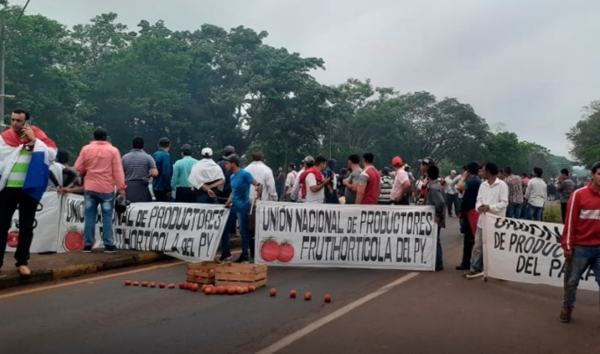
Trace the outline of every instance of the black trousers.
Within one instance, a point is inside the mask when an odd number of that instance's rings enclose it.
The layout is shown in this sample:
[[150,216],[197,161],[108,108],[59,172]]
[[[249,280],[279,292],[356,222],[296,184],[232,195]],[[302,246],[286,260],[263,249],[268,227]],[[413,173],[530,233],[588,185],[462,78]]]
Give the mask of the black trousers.
[[197,198],[196,194],[194,193],[190,187],[177,187],[176,190],[175,197],[175,201],[179,203],[195,203]]
[[455,194],[446,194],[446,204],[448,212],[448,215],[451,216],[453,215],[452,210],[453,206],[454,208],[454,215],[458,215],[458,207],[459,209],[458,202],[458,196]]
[[169,202],[170,200],[167,195],[170,192],[154,190],[154,195],[157,202]]
[[463,251],[462,261],[461,264],[462,266],[470,269],[472,251],[474,246],[474,241],[475,239],[473,231],[470,226],[468,218],[464,218],[460,220],[462,224],[464,232]]
[[8,232],[12,224],[13,213],[18,209],[19,211],[19,219],[18,223],[19,235],[18,243],[15,255],[16,263],[16,267],[23,265],[27,265],[30,257],[30,248],[33,238],[33,231],[38,204],[38,201],[23,192],[22,188],[4,188],[0,193],[0,268],[2,267],[7,243]]
[[564,224],[565,220],[567,207],[567,203],[561,203],[561,209],[562,221]]

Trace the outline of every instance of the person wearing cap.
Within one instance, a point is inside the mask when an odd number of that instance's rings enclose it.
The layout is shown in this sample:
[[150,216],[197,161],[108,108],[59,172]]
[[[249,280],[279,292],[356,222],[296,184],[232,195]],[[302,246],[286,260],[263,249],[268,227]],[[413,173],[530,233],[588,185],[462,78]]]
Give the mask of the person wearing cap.
[[392,204],[391,195],[392,187],[394,183],[394,179],[390,175],[391,169],[387,166],[382,168],[381,173],[381,190],[378,201],[378,204],[383,205],[388,205]]
[[206,147],[201,150],[202,159],[193,166],[188,179],[193,192],[196,196],[197,203],[216,204],[218,203],[216,191],[220,187],[224,185],[225,181],[225,177],[220,167],[212,158],[213,152],[211,148]]
[[358,187],[356,197],[356,204],[370,205],[377,204],[379,197],[381,188],[381,177],[378,170],[374,167],[374,155],[371,153],[365,153],[362,160],[364,168],[359,178]]
[[298,176],[295,181],[292,190],[290,197],[292,201],[299,202],[305,202],[300,193],[301,187],[300,178],[307,168],[314,166],[314,158],[311,156],[306,156],[301,162],[301,168],[297,175]]
[[324,157],[319,156],[315,159],[308,155],[305,160],[307,168],[300,176],[298,179],[301,187],[301,192],[304,202],[315,204],[323,204],[325,200],[324,188],[329,184],[331,180],[329,176],[325,177],[323,175],[323,170],[325,170],[327,161]]
[[392,202],[397,205],[409,205],[409,199],[411,188],[411,182],[407,172],[403,167],[404,165],[403,160],[398,155],[392,159],[392,166],[395,170],[396,174],[392,188],[390,197]]
[[143,202],[152,202],[149,186],[150,178],[157,177],[159,173],[157,169],[156,163],[152,156],[148,154],[144,151],[144,140],[140,137],[135,137],[132,142],[132,150],[123,156],[122,160],[125,177],[125,182],[127,186],[126,193],[126,199],[132,203]]
[[561,241],[561,245],[565,256],[564,287],[564,298],[559,320],[565,323],[570,322],[576,298],[576,294],[580,279],[591,269],[595,275],[596,281],[600,287],[600,161],[593,164],[591,168],[591,181],[588,185],[581,188],[572,193],[567,204],[567,211]]
[[284,200],[287,202],[292,202],[291,196],[292,190],[298,174],[295,170],[296,166],[292,163],[291,162],[288,166],[288,173],[286,177],[285,183],[284,194]]
[[348,168],[352,171],[348,177],[349,178],[344,179],[343,184],[345,188],[345,204],[356,204],[356,195],[358,188],[359,177],[362,172],[360,165],[360,157],[355,154],[349,156],[348,161]]
[[421,183],[419,193],[419,204],[423,204],[425,203],[428,187],[427,170],[428,166],[436,164],[435,163],[435,162],[432,158],[428,157],[423,159],[418,159],[421,164],[421,170],[423,174],[423,183]]
[[445,177],[446,186],[445,190],[446,194],[446,204],[448,212],[448,216],[452,218],[453,214],[452,210],[454,207],[454,215],[458,216],[458,198],[456,189],[456,185],[461,179],[457,174],[457,170],[452,170],[449,176]]
[[169,152],[171,145],[169,138],[164,137],[159,139],[158,146],[158,150],[153,155],[158,172],[158,176],[154,177],[152,182],[155,199],[159,202],[166,202],[171,200],[172,196],[171,184],[173,171],[171,166],[173,166],[171,156]]
[[225,178],[222,188],[216,191],[217,197],[218,202],[222,204],[226,202],[228,198],[231,193],[230,178],[230,174],[227,170],[225,166],[226,162],[225,159],[232,154],[235,154],[235,148],[230,145],[226,145],[222,150],[222,157],[219,159],[218,164],[220,167]]
[[256,195],[262,195],[262,185],[252,177],[250,173],[240,167],[240,158],[235,154],[230,154],[225,160],[227,169],[231,174],[231,193],[225,205],[227,208],[231,208],[230,216],[227,221],[227,225],[222,236],[221,255],[219,261],[223,262],[231,258],[231,254],[229,242],[229,230],[233,229],[237,221],[238,223],[242,240],[242,253],[235,262],[238,263],[249,263],[250,236],[248,228],[248,216],[251,210],[251,206],[256,200],[250,200],[250,192],[251,186],[256,186]]
[[175,163],[173,167],[173,175],[171,185],[173,191],[175,191],[175,201],[182,203],[196,203],[196,196],[192,191],[191,186],[188,180],[193,167],[197,162],[199,161],[192,157],[192,147],[188,144],[184,144],[180,149],[180,151],[182,158]]
[[[272,169],[263,163],[263,159],[264,157],[262,151],[254,151],[251,155],[252,161],[245,169],[245,171],[249,172],[255,180],[263,186],[262,190],[262,194],[259,199],[266,201],[277,201],[278,196]],[[252,200],[256,197],[256,193],[254,190],[250,190],[250,199]]]

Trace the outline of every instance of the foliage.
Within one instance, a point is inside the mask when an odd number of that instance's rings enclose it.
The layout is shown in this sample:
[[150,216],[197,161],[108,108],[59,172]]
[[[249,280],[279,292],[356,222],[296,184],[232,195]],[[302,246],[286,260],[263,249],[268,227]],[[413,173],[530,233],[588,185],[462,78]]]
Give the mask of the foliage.
[[600,161],[600,101],[594,101],[588,108],[588,114],[574,126],[571,129],[567,134],[567,137],[573,145],[571,153],[585,165],[590,168],[593,163]]
[[562,219],[561,208],[560,204],[554,203],[550,205],[545,207],[543,213],[543,220],[541,221],[547,222],[558,223],[562,223]]

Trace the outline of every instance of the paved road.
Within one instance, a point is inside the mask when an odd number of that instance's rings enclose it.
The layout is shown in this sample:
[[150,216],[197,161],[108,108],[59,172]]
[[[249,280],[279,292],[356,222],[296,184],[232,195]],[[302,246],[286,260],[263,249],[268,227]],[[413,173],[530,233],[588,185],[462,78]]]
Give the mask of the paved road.
[[[37,287],[12,289],[20,293],[0,292],[0,353],[256,353],[297,333],[301,329],[325,322],[323,326],[283,348],[280,353],[567,353],[600,353],[600,332],[597,306],[598,293],[581,292],[573,324],[565,325],[557,321],[562,289],[495,281],[465,280],[452,268],[460,257],[460,240],[454,220],[444,234],[446,271],[439,273],[420,273],[406,281],[413,273],[398,271],[330,269],[269,269],[269,285],[278,288],[280,296],[269,298],[267,289],[240,296],[211,296],[180,290],[167,290],[123,287],[124,279],[179,283],[185,277],[185,266],[177,262],[146,270],[140,266],[136,274],[108,273],[100,278],[90,277],[71,282],[50,283]],[[315,300],[288,299],[289,289],[312,292]],[[366,297],[374,298],[348,312],[343,309]],[[331,293],[335,301],[329,305],[322,302],[323,293]],[[406,280],[398,285],[376,291],[399,279]]]

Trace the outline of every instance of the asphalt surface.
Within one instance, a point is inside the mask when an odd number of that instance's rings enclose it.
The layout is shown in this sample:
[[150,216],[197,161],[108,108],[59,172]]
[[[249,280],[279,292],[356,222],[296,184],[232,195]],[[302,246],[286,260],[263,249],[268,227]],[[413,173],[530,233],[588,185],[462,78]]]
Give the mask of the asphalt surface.
[[[209,296],[184,290],[155,289],[123,286],[126,279],[177,284],[185,278],[185,264],[170,262],[161,268],[141,266],[127,272],[113,271],[72,281],[62,281],[0,291],[0,353],[255,353],[320,320],[410,273],[401,271],[333,269],[269,268],[269,285],[250,294],[230,296],[224,295]],[[454,268],[460,258],[460,241],[456,221],[452,218],[449,229],[443,231],[445,271],[438,273],[422,273],[346,313],[281,349],[281,353],[600,353],[600,318],[598,314],[598,292],[580,291],[573,323],[566,325],[558,322],[562,289],[513,283],[494,280],[465,280]],[[278,297],[272,298],[267,294],[270,287],[278,288]],[[322,300],[325,293],[332,294],[333,302],[326,305]],[[313,301],[303,301],[302,294],[306,291],[312,292]],[[299,298],[289,299],[290,289],[298,290]]]

